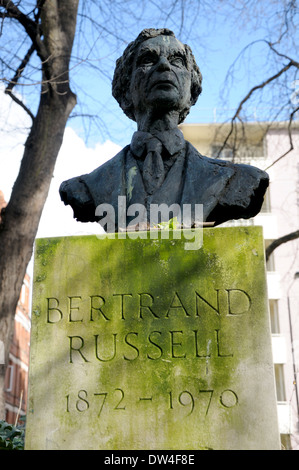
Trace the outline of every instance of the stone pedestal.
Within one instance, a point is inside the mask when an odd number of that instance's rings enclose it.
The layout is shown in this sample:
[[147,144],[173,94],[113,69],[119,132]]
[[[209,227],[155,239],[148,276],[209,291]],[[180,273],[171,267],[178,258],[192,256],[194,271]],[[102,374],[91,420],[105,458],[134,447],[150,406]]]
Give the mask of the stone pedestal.
[[133,238],[121,239],[92,236],[40,239],[36,241],[32,319],[31,352],[26,440],[26,449],[104,449],[108,450],[173,449],[279,449],[279,439],[267,296],[262,228],[257,227],[204,229],[202,246],[198,249],[186,249],[186,232],[179,238],[175,231],[168,239]]

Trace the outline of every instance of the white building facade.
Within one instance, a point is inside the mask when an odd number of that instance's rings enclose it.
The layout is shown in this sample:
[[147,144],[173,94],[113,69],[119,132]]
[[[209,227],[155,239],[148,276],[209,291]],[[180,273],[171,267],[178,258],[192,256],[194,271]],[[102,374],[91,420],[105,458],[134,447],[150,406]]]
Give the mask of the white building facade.
[[[299,450],[299,294],[299,237],[281,245],[273,252],[267,263],[269,309],[271,320],[273,359],[275,371],[278,414],[282,448],[289,450]],[[235,155],[229,146],[222,150],[220,158],[253,165],[267,171],[270,177],[270,185],[266,195],[262,211],[253,219],[229,222],[225,225],[263,225],[265,248],[274,240],[299,230],[299,121],[293,123],[292,139],[293,149],[281,158],[290,148],[288,123],[267,124],[269,123],[245,123],[246,138],[244,138],[244,127],[240,128]],[[230,128],[230,125],[210,124],[184,124],[180,127],[186,139],[194,145],[201,154],[211,157],[215,157],[222,145],[223,140]]]

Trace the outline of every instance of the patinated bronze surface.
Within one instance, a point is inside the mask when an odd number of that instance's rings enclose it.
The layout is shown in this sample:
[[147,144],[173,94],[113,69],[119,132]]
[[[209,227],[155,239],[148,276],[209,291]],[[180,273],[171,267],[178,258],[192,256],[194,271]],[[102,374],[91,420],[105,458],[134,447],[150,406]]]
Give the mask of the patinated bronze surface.
[[[101,223],[107,231],[117,231],[130,223],[134,217],[134,211],[127,209],[135,204],[145,207],[145,220],[149,223],[151,206],[164,204],[180,208],[192,206],[190,225],[197,224],[195,206],[203,205],[203,222],[213,222],[217,225],[231,219],[248,218],[255,216],[261,209],[264,195],[269,183],[269,177],[266,173],[252,166],[212,159],[201,155],[190,143],[185,140],[178,126],[185,118],[201,93],[202,76],[190,48],[177,40],[172,32],[166,29],[148,29],[141,32],[135,41],[129,44],[122,55],[117,61],[113,80],[112,93],[127,116],[137,122],[137,130],[133,135],[131,143],[112,159],[89,174],[82,175],[63,182],[60,188],[61,200],[73,208],[75,219],[84,222],[96,221]],[[110,205],[115,211],[115,222],[112,229],[106,226],[107,220],[104,216],[104,212],[96,209],[103,204]],[[119,209],[120,196],[125,203],[126,218],[120,224]]]

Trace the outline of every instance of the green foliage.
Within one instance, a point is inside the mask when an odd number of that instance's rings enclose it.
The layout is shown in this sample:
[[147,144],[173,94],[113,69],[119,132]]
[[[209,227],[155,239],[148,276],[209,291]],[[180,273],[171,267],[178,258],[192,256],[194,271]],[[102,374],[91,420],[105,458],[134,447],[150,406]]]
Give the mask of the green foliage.
[[25,425],[25,424],[20,425],[16,426],[9,424],[5,420],[0,420],[0,450],[24,450]]
[[156,226],[162,230],[175,230],[180,227],[179,226],[177,219],[177,217],[171,219],[167,222],[162,222]]

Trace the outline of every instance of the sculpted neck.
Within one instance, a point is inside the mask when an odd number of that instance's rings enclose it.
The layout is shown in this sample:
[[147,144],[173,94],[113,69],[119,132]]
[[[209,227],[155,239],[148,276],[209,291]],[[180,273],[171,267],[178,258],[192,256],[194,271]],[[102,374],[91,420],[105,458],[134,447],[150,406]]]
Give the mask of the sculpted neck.
[[138,131],[140,131],[152,133],[156,131],[161,132],[166,131],[173,130],[177,128],[179,123],[179,113],[175,111],[171,111],[165,114],[158,116],[149,113],[137,116],[137,125]]

